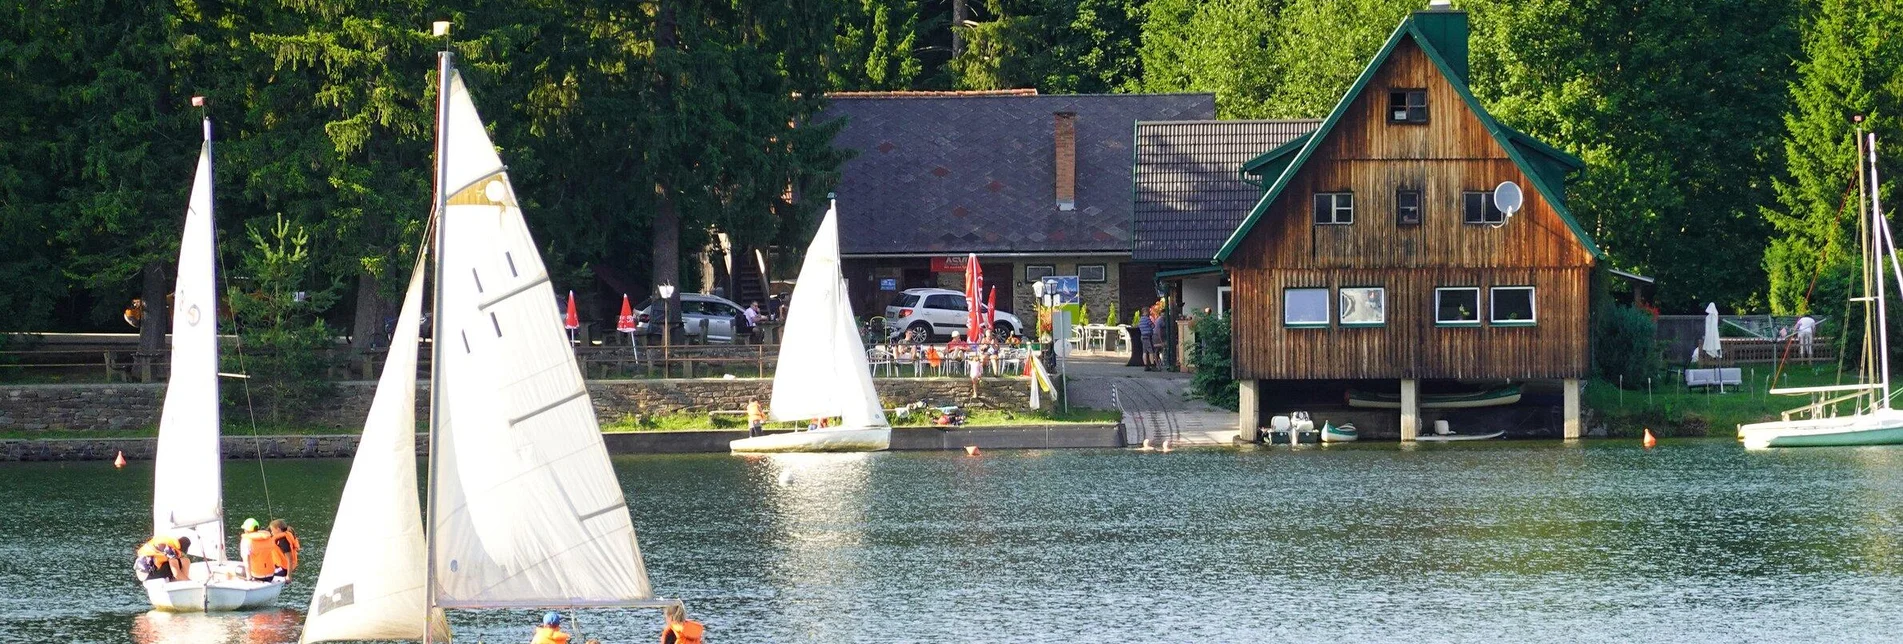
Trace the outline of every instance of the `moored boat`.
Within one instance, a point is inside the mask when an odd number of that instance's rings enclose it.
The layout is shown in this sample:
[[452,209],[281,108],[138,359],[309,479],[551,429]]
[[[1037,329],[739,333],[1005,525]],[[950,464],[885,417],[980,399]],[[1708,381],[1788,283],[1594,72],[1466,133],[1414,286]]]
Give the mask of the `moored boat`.
[[[1482,391],[1458,393],[1422,394],[1419,398],[1419,408],[1426,409],[1472,408],[1507,405],[1519,402],[1522,396],[1522,389],[1518,384]],[[1376,392],[1350,389],[1347,395],[1347,401],[1350,407],[1365,408],[1396,409],[1401,408],[1401,398],[1399,393]]]
[[1320,431],[1320,442],[1327,443],[1354,442],[1358,440],[1358,431],[1352,423],[1347,423],[1337,426],[1325,421]]

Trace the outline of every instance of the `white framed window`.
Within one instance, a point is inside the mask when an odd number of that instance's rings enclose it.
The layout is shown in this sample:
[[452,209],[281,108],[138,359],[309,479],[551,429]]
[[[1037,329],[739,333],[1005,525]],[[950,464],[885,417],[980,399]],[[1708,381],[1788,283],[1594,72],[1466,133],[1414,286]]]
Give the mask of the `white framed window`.
[[1025,267],[1025,281],[1028,283],[1035,283],[1041,281],[1042,277],[1047,277],[1055,275],[1055,265],[1049,265],[1027,264]]
[[1329,299],[1330,293],[1328,288],[1291,288],[1285,290],[1284,303],[1285,327],[1308,328],[1326,328],[1330,321]]
[[1106,276],[1107,274],[1106,265],[1100,264],[1093,265],[1078,265],[1077,270],[1080,282],[1107,282]]
[[1386,297],[1384,287],[1341,287],[1338,291],[1338,318],[1341,326],[1381,326],[1385,324]]
[[1226,318],[1226,314],[1229,309],[1229,304],[1232,294],[1232,286],[1219,286],[1217,290],[1217,300],[1216,313],[1219,318]]
[[1315,225],[1345,225],[1353,223],[1354,211],[1354,195],[1350,192],[1335,192],[1333,193],[1317,193],[1314,197],[1314,209],[1313,216]]
[[1445,326],[1479,326],[1481,319],[1479,309],[1479,287],[1444,287],[1435,289],[1435,324]]
[[1529,286],[1500,286],[1491,288],[1488,307],[1491,324],[1499,326],[1534,326],[1537,322],[1537,309],[1535,287]]

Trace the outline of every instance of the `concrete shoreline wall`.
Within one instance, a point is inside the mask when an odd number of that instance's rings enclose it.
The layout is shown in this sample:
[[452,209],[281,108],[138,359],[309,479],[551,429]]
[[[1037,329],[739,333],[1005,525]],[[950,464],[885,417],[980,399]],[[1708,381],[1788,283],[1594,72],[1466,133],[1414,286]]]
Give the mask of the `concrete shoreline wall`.
[[[893,429],[892,451],[958,450],[970,445],[990,449],[1113,448],[1126,445],[1119,425],[1038,425],[940,429],[929,427]],[[156,438],[103,438],[99,439],[0,439],[0,462],[35,461],[86,461],[111,460],[122,451],[130,461],[152,460],[156,447]],[[307,436],[224,436],[221,443],[226,459],[281,458],[344,458],[353,456],[359,437],[355,435],[315,435]],[[701,430],[691,431],[604,433],[604,443],[612,454],[727,453],[729,441],[746,437],[746,430]],[[417,434],[417,450],[420,455],[427,452],[426,434]]]
[[[165,384],[47,384],[0,386],[0,431],[25,432],[52,430],[124,430],[157,426]],[[771,378],[716,379],[598,380],[587,383],[599,418],[606,424],[633,415],[742,410],[751,398],[767,404],[771,396]],[[1028,386],[1022,377],[982,378],[978,398],[969,397],[969,381],[961,378],[876,378],[876,387],[888,408],[923,400],[985,408],[1025,408],[1028,404]],[[338,382],[336,393],[299,423],[318,428],[354,429],[361,427],[375,392],[374,381]],[[427,418],[427,385],[419,385],[418,419]],[[242,408],[232,410],[228,405],[224,412],[228,422],[246,417]]]

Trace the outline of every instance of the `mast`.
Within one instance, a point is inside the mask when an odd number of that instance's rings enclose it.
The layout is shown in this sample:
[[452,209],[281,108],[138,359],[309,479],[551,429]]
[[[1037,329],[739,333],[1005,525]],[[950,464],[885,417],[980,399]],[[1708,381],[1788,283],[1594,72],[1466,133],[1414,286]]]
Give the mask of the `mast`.
[[[1878,381],[1874,340],[1875,327],[1871,303],[1873,290],[1872,279],[1879,274],[1872,253],[1875,232],[1867,218],[1858,216],[1860,251],[1861,301],[1865,309],[1863,318],[1864,332],[1860,348],[1861,352],[1860,369],[1863,383],[1874,383]],[[1863,209],[1866,186],[1866,169],[1863,164],[1864,152],[1863,131],[1861,127],[1862,116],[1853,117],[1855,124],[1855,157],[1857,161],[1857,208]],[[1872,392],[1865,392],[1870,396],[1869,409],[1874,410],[1880,403],[1880,396]]]
[[[212,319],[217,320],[218,298],[215,291],[217,268],[215,204],[215,173],[208,172],[207,194],[210,207],[205,214],[209,230],[207,235],[211,251],[210,260],[214,291],[211,298]],[[213,480],[218,481],[214,516],[221,518],[217,528],[221,531],[219,542],[220,546],[216,554],[216,560],[222,563],[228,559],[228,549],[222,535],[224,513],[222,483],[222,456],[212,459]],[[214,167],[212,125],[209,115],[208,100],[201,96],[194,96],[193,104],[201,110],[203,145],[208,171]],[[212,346],[213,366],[217,365],[219,344],[214,330]],[[215,373],[213,379],[216,391],[217,377]]]
[[[1880,272],[1883,258],[1886,254],[1891,255],[1891,262],[1896,262],[1894,254],[1885,251],[1894,243],[1889,238],[1887,226],[1883,219],[1880,205],[1875,133],[1869,133],[1866,148],[1870,169],[1869,190],[1872,210],[1870,224],[1875,234],[1879,236],[1880,243],[1872,243],[1876,261],[1873,269]],[[1887,304],[1885,300],[1885,281],[1879,277],[1876,283],[1878,319],[1878,344],[1881,390],[1878,409],[1889,409],[1890,384],[1889,351],[1887,336]]]
[[446,208],[446,173],[449,79],[453,63],[447,40],[449,22],[439,21],[433,24],[435,35],[445,39],[444,48],[438,55],[437,120],[432,217],[436,219],[431,275],[432,283],[430,409],[428,427],[429,433],[426,469],[425,526],[425,609],[420,617],[423,621],[423,643],[428,644],[431,640],[430,618],[436,607],[435,581],[436,571],[434,552],[436,541],[435,518],[436,504],[439,421],[442,409],[442,390],[443,364],[437,335],[442,329],[443,312],[443,273],[447,220],[443,215]]

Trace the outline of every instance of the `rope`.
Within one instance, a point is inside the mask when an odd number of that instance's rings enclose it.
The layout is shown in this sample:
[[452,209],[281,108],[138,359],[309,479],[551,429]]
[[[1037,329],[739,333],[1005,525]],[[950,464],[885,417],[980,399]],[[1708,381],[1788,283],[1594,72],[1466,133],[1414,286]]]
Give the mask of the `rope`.
[[[1804,302],[1808,310],[1822,271],[1827,264],[1830,256],[1830,244],[1825,244],[1805,295]],[[1774,387],[1788,363],[1790,350],[1798,339],[1795,333],[1785,339],[1783,349],[1776,364],[1770,386]],[[1854,183],[1847,183],[1832,221],[1833,229],[1841,220],[1841,216],[1848,203]],[[1839,372],[1841,372],[1841,359],[1844,352],[1839,348],[1840,362]],[[1847,303],[1846,312],[1850,308]]]
[[[249,383],[249,375],[244,350],[242,331],[238,316],[234,313],[232,320],[234,335],[236,341],[235,352],[238,362],[238,372],[246,376],[242,381],[248,419],[254,444],[254,456],[259,469],[262,490],[264,494],[267,516],[276,517],[275,506],[271,498],[268,483],[268,477],[263,456],[262,442],[257,430],[253,398]],[[231,289],[229,274],[221,271],[220,277],[228,294]]]

